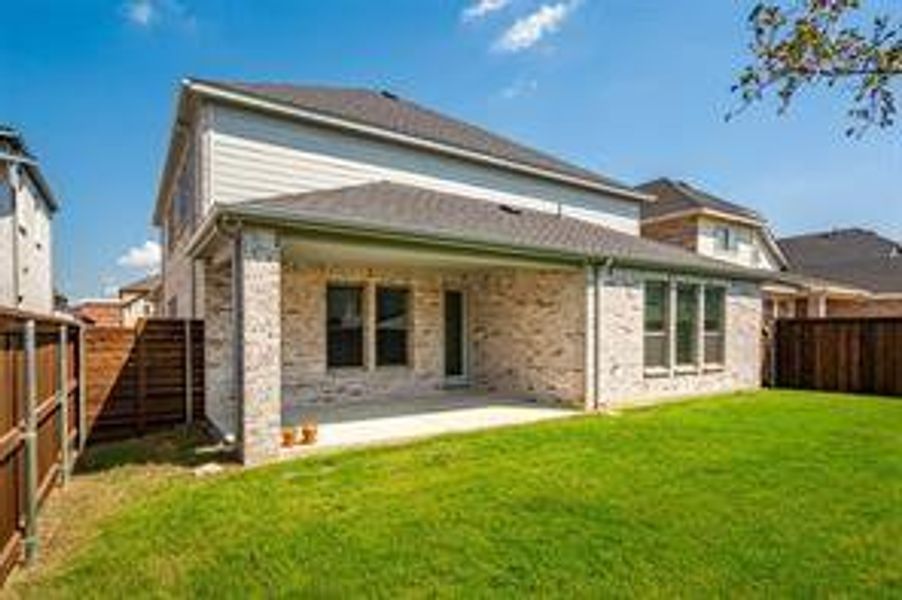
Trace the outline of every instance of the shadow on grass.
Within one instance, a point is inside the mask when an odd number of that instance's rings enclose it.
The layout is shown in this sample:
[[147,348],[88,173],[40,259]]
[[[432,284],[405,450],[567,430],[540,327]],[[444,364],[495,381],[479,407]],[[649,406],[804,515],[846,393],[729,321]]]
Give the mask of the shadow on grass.
[[165,465],[189,469],[212,463],[221,464],[235,463],[236,458],[234,449],[217,441],[201,426],[192,426],[153,433],[127,440],[106,442],[89,445],[76,464],[75,474],[92,474],[130,465]]

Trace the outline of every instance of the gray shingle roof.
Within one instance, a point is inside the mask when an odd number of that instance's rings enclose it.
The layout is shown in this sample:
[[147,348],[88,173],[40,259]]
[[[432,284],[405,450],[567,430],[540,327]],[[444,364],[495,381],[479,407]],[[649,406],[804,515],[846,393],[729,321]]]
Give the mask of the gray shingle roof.
[[902,293],[902,244],[864,229],[852,228],[790,237],[779,240],[779,245],[787,256],[794,271],[817,277],[821,277],[859,287],[878,293]]
[[630,186],[523,145],[478,127],[439,113],[389,93],[363,89],[269,83],[228,82],[193,80],[201,83],[333,117],[473,152],[619,189],[626,193],[636,194]]
[[638,190],[655,196],[659,199],[655,202],[644,203],[642,207],[642,219],[659,217],[689,210],[709,209],[764,223],[764,220],[760,214],[753,210],[725,200],[692,186],[687,183],[664,178],[660,178],[638,186]]
[[509,206],[449,193],[386,182],[379,182],[351,187],[288,195],[219,206],[222,211],[280,220],[364,230],[371,229],[452,242],[484,244],[540,252],[564,253],[574,258],[612,259],[635,266],[643,266],[735,276],[754,280],[767,278],[768,274],[734,266],[671,246],[570,217]]

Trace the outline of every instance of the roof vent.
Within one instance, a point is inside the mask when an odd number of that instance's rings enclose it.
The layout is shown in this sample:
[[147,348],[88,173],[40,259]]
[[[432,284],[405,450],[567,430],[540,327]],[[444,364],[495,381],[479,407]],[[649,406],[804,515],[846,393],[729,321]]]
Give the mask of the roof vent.
[[395,101],[399,100],[399,99],[398,95],[388,90],[383,89],[379,92],[382,97],[390,100]]
[[499,210],[508,214],[514,215],[518,215],[522,214],[522,210],[506,204],[499,204]]

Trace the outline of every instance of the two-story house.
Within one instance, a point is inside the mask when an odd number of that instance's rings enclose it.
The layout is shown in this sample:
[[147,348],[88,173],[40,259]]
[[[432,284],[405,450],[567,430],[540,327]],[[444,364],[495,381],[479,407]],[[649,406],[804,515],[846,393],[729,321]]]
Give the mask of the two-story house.
[[642,206],[652,197],[614,180],[388,93],[356,89],[186,80],[182,85],[153,221],[163,230],[163,305],[169,315],[202,317],[205,321],[205,401],[208,420],[225,436],[237,437],[245,462],[257,462],[279,455],[279,428],[313,406],[421,397],[454,387],[572,403],[589,410],[658,401],[667,397],[757,387],[760,378],[761,272],[639,237]]
[[54,308],[52,245],[52,219],[59,206],[41,172],[37,159],[28,150],[21,134],[12,128],[0,125],[0,306],[42,313],[51,313]]

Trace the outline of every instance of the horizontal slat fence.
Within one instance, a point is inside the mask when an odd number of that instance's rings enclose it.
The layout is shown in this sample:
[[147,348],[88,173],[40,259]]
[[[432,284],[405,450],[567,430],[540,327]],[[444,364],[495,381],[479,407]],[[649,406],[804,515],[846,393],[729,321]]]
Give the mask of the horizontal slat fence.
[[777,384],[781,387],[803,389],[897,396],[902,396],[902,318],[829,318],[825,319],[780,319],[777,324],[775,355],[775,372]]
[[0,308],[0,585],[24,553],[31,560],[37,551],[36,522],[38,507],[58,482],[64,483],[76,455],[83,445],[83,400],[79,374],[81,369],[80,328],[72,321]]
[[198,320],[151,319],[140,321],[135,328],[111,327],[94,327],[86,331],[87,409],[91,442],[126,438],[153,430],[202,419],[204,415],[203,322]]

